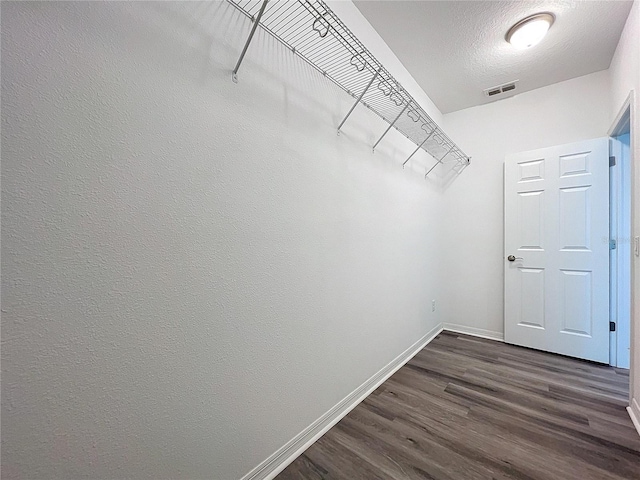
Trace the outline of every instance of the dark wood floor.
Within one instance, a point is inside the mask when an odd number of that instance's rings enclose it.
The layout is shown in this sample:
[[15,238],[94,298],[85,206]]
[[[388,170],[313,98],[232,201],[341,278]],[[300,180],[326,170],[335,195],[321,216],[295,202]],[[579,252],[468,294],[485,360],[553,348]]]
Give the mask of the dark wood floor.
[[628,389],[628,371],[462,335],[442,333],[281,473],[276,480],[313,479],[375,480],[380,479],[547,479],[551,480],[640,479],[640,438],[626,412]]

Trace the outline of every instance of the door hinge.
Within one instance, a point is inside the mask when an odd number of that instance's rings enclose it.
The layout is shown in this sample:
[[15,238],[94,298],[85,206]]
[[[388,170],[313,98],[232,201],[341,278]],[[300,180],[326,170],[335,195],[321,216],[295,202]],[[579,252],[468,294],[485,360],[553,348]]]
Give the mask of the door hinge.
[[615,332],[616,330],[616,323],[610,321],[609,324],[609,328],[610,332]]
[[610,239],[610,244],[609,242],[610,250],[615,250],[617,247],[617,241],[614,239]]
[[609,159],[609,166],[612,167],[616,165],[616,157],[614,156],[610,156]]

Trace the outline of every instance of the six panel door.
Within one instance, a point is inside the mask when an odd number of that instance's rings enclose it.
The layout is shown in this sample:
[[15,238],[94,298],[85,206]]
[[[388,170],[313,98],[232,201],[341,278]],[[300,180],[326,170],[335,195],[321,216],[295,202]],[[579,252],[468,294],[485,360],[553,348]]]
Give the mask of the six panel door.
[[604,138],[509,155],[505,161],[505,342],[604,363],[609,362],[609,183],[608,138]]

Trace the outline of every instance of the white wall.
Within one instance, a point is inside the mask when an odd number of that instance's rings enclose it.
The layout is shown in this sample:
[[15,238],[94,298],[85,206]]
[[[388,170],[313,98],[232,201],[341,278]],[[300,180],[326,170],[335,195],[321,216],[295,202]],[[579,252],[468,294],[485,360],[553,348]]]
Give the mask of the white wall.
[[446,190],[443,233],[445,237],[443,251],[448,279],[444,301],[443,321],[448,324],[463,326],[467,330],[498,338],[503,337],[503,271],[504,267],[503,208],[503,163],[506,154],[535,149],[592,138],[606,136],[609,125],[609,78],[607,70],[555,84],[493,103],[463,110],[445,115],[445,130],[472,159],[470,167]]
[[226,2],[166,4],[140,2],[2,3],[2,478],[239,478],[287,442],[440,322],[430,300],[439,298],[440,215],[443,195],[424,181],[419,165],[403,170],[399,166],[414,147],[394,131],[373,156],[369,148],[386,125],[359,107],[339,138],[334,129],[353,101],[260,30],[240,71],[240,84],[232,83],[229,76],[251,24]]
[[[638,121],[640,94],[640,2],[635,1],[627,21],[610,67],[612,100],[610,105],[609,118],[611,124],[623,105],[631,90],[635,90],[635,104],[631,106],[635,113],[632,120],[633,139],[631,139],[632,157],[633,186],[634,198],[632,204],[633,215],[632,236],[640,236],[640,169],[640,121]],[[637,256],[633,258],[632,284],[633,294],[632,347],[631,370],[632,398],[632,407],[636,417],[636,421],[640,422],[640,260]],[[640,423],[635,424],[640,433]]]

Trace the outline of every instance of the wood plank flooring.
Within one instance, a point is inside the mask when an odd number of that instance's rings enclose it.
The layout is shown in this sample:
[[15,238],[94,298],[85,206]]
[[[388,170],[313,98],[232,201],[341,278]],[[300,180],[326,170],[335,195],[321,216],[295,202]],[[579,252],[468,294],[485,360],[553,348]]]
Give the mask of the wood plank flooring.
[[277,480],[303,479],[370,480],[395,479],[470,480],[474,479],[571,480],[640,479],[640,437],[634,428],[625,409],[628,393],[628,371],[453,333],[443,332],[290,465],[278,476]]

